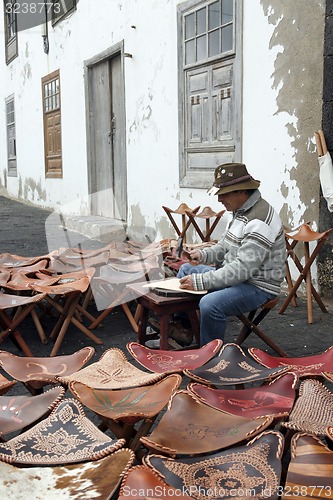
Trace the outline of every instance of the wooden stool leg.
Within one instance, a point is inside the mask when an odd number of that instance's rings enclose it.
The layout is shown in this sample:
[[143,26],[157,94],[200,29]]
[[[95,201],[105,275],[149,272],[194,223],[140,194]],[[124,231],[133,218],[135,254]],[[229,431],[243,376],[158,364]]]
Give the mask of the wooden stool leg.
[[[306,274],[305,281],[306,279],[306,287],[307,303],[308,319],[308,323],[311,324],[313,323],[313,306],[312,301],[311,280],[311,273],[310,268],[309,268]],[[304,242],[305,252],[305,263],[306,265],[309,260],[310,256],[309,246],[309,242]]]

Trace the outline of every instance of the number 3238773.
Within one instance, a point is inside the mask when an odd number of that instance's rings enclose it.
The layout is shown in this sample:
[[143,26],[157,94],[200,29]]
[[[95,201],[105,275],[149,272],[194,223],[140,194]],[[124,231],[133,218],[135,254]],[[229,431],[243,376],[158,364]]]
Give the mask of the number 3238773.
[[279,494],[282,498],[295,497],[299,496],[300,497],[306,497],[308,498],[313,496],[315,498],[333,498],[333,487],[329,486],[312,485],[306,486],[300,486],[296,485],[290,486],[287,485],[279,488]]
[[5,12],[8,14],[39,14],[45,11],[45,9],[48,14],[52,10],[55,14],[59,14],[61,10],[61,6],[60,2],[14,2],[16,3],[9,2],[5,2]]

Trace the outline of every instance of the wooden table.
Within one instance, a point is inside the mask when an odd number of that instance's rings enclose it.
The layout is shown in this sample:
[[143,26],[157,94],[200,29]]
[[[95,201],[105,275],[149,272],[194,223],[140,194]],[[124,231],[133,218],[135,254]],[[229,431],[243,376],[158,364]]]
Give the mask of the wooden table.
[[200,330],[197,312],[199,302],[203,295],[193,294],[189,293],[184,296],[168,297],[162,296],[142,286],[147,284],[147,281],[140,283],[135,283],[127,285],[128,289],[136,296],[137,303],[141,306],[139,311],[138,320],[138,342],[144,345],[147,340],[146,330],[148,322],[149,314],[151,312],[160,318],[160,350],[168,350],[168,342],[170,321],[174,313],[187,313],[190,321],[194,337],[198,345],[200,344],[199,330]]

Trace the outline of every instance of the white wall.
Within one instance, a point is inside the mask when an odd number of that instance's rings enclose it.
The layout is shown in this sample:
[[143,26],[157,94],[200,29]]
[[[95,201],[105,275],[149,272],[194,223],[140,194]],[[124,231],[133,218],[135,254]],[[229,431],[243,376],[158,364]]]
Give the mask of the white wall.
[[[88,191],[84,78],[84,62],[124,39],[124,51],[132,54],[132,58],[125,58],[125,79],[129,224],[159,227],[159,237],[172,236],[162,205],[175,209],[183,201],[191,207],[209,205],[216,211],[222,208],[215,198],[208,197],[205,189],[179,189],[178,144],[177,12],[177,7],[181,0],[101,0],[97,2],[80,0],[75,13],[49,30],[50,51],[48,55],[44,54],[40,28],[19,33],[19,56],[7,67],[4,61],[4,37],[0,36],[1,97],[0,142],[0,175],[4,184],[3,172],[6,167],[6,147],[4,113],[4,98],[15,92],[18,154],[17,152],[18,178],[7,178],[7,193],[13,196],[20,196],[39,205],[56,208],[74,200],[84,200],[76,205],[85,211]],[[278,109],[277,102],[279,90],[274,88],[272,78],[278,53],[285,50],[284,46],[269,47],[277,22],[269,23],[260,0],[244,0],[243,92],[243,122],[242,129],[243,159],[252,175],[262,181],[262,193],[279,211],[284,207],[288,196],[288,217],[292,212],[295,225],[301,221],[306,207],[300,199],[300,186],[289,174],[297,166],[295,147],[288,131],[291,124],[296,128],[301,125],[293,114]],[[62,117],[63,179],[45,179],[42,119],[41,78],[60,67]],[[320,116],[316,107],[314,123],[320,123]],[[320,51],[323,40],[319,37],[315,50]],[[319,184],[316,178],[313,189],[319,191]],[[314,2],[322,10],[322,2]],[[225,223],[219,229],[220,234]]]

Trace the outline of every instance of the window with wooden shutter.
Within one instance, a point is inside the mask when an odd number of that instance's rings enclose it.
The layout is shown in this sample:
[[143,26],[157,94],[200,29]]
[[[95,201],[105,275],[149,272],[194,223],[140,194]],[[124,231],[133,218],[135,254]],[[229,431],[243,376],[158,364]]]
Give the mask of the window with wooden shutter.
[[62,158],[61,135],[61,113],[60,90],[60,74],[58,70],[42,79],[43,108],[44,130],[45,162],[45,173],[47,178],[55,177],[58,178],[62,177]]
[[8,177],[16,177],[17,175],[16,145],[15,117],[14,97],[11,96],[6,99],[6,116],[7,138],[7,153]]
[[197,2],[193,0],[180,7],[178,13],[180,48],[179,56],[180,140],[180,186],[185,187],[207,187],[211,185],[213,169],[219,164],[239,159],[240,152],[241,66],[240,62],[241,50],[241,0],[221,0]]
[[5,44],[5,49],[6,63],[9,64],[18,54],[17,28],[17,17],[16,10],[18,5],[16,0],[4,0],[4,6]]
[[55,24],[66,17],[76,9],[76,0],[53,0],[52,11],[52,22],[53,26]]

